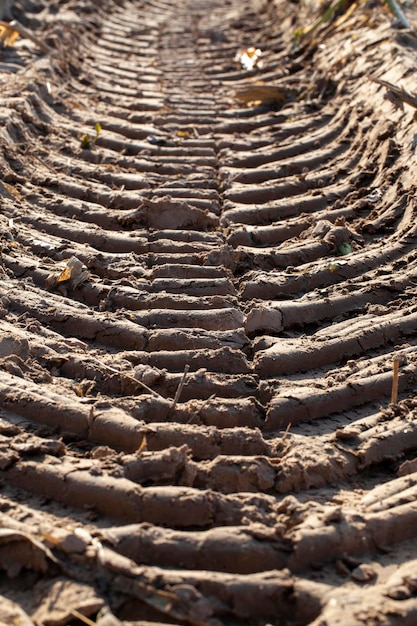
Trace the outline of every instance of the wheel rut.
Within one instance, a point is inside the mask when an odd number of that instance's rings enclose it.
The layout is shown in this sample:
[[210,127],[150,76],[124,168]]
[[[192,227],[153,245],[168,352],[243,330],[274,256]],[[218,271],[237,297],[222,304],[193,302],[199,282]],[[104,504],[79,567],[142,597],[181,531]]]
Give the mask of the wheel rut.
[[[70,0],[65,3],[20,1],[11,11],[33,35],[1,50],[0,219],[0,472],[2,481],[0,567],[5,573],[0,588],[5,623],[45,626],[116,623],[131,626],[163,624],[281,626],[415,623],[416,461],[416,384],[415,123],[412,106],[393,100],[396,84],[413,93],[413,34],[400,28],[380,6],[362,6],[333,18],[311,38],[294,45],[295,25],[314,20],[312,7],[290,5],[279,0],[161,1]],[[259,63],[247,69],[238,55],[260,49]]]

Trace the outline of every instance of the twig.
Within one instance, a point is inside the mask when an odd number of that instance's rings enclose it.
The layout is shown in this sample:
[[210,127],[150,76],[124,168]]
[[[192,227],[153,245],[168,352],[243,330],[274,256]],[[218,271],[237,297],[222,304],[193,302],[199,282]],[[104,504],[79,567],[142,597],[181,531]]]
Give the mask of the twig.
[[417,97],[411,94],[405,90],[387,81],[371,76],[370,75],[369,79],[385,87],[391,95],[395,97],[396,102],[395,103],[404,102],[417,109]]
[[45,43],[37,37],[29,30],[27,29],[16,20],[12,20],[10,23],[10,27],[14,29],[24,38],[29,39],[35,43],[43,52],[48,53],[52,52],[52,49]]
[[182,377],[179,383],[173,402],[170,408],[169,413],[172,413],[175,409],[180,397],[183,388],[185,383],[185,381],[190,369],[190,367],[187,363],[184,368],[183,376]]
[[197,412],[196,415],[194,414],[184,423],[188,424],[191,423],[195,416],[199,417],[200,413],[206,406],[210,401],[216,398],[216,394],[213,394],[207,398],[200,407]]
[[96,359],[93,359],[103,367],[113,373],[125,378],[137,384],[143,388],[150,393],[166,401],[166,398],[157,392],[146,385],[146,384],[132,376],[123,372],[121,372],[104,363],[100,362]]
[[84,623],[88,626],[96,626],[96,622],[94,622],[75,609],[70,608],[69,611],[73,616]]
[[392,386],[391,403],[393,404],[397,404],[398,394],[399,370],[399,360],[400,359],[396,358],[393,361],[393,377]]
[[281,443],[284,443],[287,437],[292,424],[289,422],[283,434],[281,439]]

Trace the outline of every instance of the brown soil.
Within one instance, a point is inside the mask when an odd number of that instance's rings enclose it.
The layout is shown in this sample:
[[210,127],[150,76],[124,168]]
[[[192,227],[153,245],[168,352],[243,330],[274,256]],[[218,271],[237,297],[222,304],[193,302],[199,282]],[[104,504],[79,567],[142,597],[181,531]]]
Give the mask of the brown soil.
[[[1,241],[0,328],[0,626],[128,626],[174,624],[197,626],[415,626],[417,622],[417,285],[416,124],[413,107],[393,98],[392,83],[413,94],[417,40],[413,32],[401,28],[379,2],[362,4],[349,15],[339,15],[295,47],[293,31],[316,17],[311,7],[282,0],[20,0],[12,13],[36,38],[23,37],[0,51],[0,237]],[[262,49],[261,64],[246,70],[235,55],[249,46]],[[394,361],[399,362],[398,399],[392,398]]]

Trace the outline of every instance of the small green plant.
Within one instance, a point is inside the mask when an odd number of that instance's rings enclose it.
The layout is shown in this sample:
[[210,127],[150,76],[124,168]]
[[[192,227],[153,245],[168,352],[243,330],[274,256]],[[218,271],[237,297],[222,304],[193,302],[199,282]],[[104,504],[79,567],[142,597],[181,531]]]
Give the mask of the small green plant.
[[80,139],[81,143],[81,148],[84,149],[91,149],[94,147],[97,140],[102,130],[102,126],[98,121],[95,125],[95,135],[92,139],[88,133],[83,134]]
[[330,22],[336,12],[341,9],[342,11],[346,10],[346,6],[347,4],[346,0],[333,0],[315,20],[310,24],[306,26],[295,29],[297,30],[294,33],[294,40],[297,45],[301,40],[307,36],[311,37],[320,26],[326,22]]

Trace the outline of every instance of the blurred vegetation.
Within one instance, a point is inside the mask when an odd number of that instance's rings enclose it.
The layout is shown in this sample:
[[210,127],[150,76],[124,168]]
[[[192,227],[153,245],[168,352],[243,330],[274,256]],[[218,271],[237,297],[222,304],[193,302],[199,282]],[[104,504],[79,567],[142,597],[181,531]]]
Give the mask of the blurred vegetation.
[[[354,12],[360,6],[365,6],[370,0],[332,0],[329,2],[322,2],[319,8],[317,17],[310,23],[305,26],[297,28],[294,34],[294,44],[305,43],[314,38],[315,34],[323,27],[331,24],[335,27],[341,26]],[[389,10],[404,28],[411,29],[410,24],[397,0],[380,0],[379,4]]]

